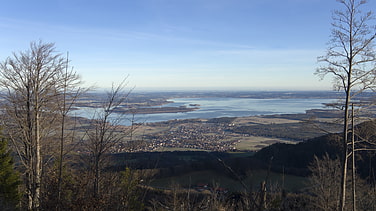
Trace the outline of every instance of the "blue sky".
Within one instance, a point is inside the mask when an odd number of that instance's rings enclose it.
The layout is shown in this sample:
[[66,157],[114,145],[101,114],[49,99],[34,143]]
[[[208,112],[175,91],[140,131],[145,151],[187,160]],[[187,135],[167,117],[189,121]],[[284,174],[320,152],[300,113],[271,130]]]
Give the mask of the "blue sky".
[[[13,53],[28,49],[30,41],[54,42],[57,50],[63,53],[69,51],[71,64],[82,77],[86,84],[107,87],[113,82],[117,82],[129,75],[129,86],[134,86],[138,89],[174,89],[178,88],[201,89],[234,89],[267,90],[282,89],[286,90],[331,89],[330,77],[322,82],[313,74],[317,65],[316,57],[324,54],[330,33],[331,11],[342,6],[334,0],[32,0],[11,0],[1,3],[0,12],[0,60],[2,61]],[[368,8],[376,8],[375,1],[368,3]]]

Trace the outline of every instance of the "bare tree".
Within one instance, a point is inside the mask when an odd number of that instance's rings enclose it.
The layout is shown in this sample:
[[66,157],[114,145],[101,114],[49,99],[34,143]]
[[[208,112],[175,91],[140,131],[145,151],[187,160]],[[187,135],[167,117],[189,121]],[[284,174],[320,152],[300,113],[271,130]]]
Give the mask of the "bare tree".
[[75,135],[73,129],[71,133],[67,133],[67,119],[69,114],[72,110],[74,105],[81,95],[88,90],[80,87],[81,82],[78,74],[71,68],[69,71],[69,54],[67,53],[65,70],[61,77],[61,83],[56,89],[58,98],[57,102],[60,119],[60,141],[59,146],[58,160],[58,184],[57,202],[56,206],[60,209],[61,202],[62,198],[62,176],[64,161],[65,154],[71,151],[64,148],[65,144],[69,139],[72,143]]
[[346,180],[348,159],[349,151],[348,147],[349,143],[349,131],[350,119],[349,110],[355,96],[364,91],[370,89],[374,89],[374,83],[376,79],[376,63],[375,40],[376,34],[374,25],[370,26],[368,24],[375,20],[372,12],[362,12],[361,7],[367,2],[364,0],[336,0],[343,5],[343,10],[338,10],[333,13],[333,18],[331,39],[325,56],[318,57],[318,61],[325,64],[316,70],[316,74],[323,77],[329,74],[335,77],[333,82],[335,90],[343,90],[345,94],[343,105],[344,114],[343,119],[343,153],[341,157],[342,168],[340,194],[340,210],[344,210],[346,195]]
[[[126,137],[125,133],[130,132],[122,126],[120,122],[125,120],[118,111],[123,105],[124,107],[130,91],[125,90],[127,80],[126,79],[117,86],[113,85],[110,91],[106,93],[106,98],[100,108],[95,113],[91,120],[91,124],[86,132],[86,137],[84,141],[84,144],[89,153],[91,169],[94,178],[93,185],[93,191],[94,197],[99,197],[101,192],[100,187],[101,174],[106,156],[114,146],[120,142]],[[115,111],[118,114],[116,118]]]
[[5,131],[9,136],[14,146],[25,169],[24,174],[27,198],[27,208],[30,210],[39,210],[40,206],[41,181],[42,177],[43,160],[42,145],[47,141],[52,138],[53,134],[54,124],[58,114],[58,101],[61,95],[61,90],[65,83],[74,84],[76,80],[75,74],[69,76],[69,80],[65,78],[64,71],[67,64],[65,58],[55,52],[54,44],[40,42],[32,42],[28,51],[13,54],[13,55],[0,64],[0,85],[3,90],[4,105],[4,119]]
[[316,209],[326,211],[330,210],[334,211],[338,209],[339,195],[339,191],[338,187],[340,184],[341,166],[338,158],[334,160],[331,159],[327,153],[321,160],[315,156],[313,161],[309,168],[312,173],[309,180],[311,187],[311,191],[313,195],[314,199],[312,204]]

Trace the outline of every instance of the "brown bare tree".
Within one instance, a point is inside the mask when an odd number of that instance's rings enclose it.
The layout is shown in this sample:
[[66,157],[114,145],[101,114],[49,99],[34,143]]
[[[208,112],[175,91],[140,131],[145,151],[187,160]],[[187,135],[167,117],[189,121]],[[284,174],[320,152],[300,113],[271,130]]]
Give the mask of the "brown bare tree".
[[333,18],[331,39],[325,55],[318,58],[318,61],[324,64],[316,70],[316,74],[323,77],[329,74],[335,77],[333,82],[335,90],[344,90],[345,96],[342,105],[344,111],[343,122],[343,153],[341,157],[341,170],[342,168],[340,194],[341,194],[339,206],[340,210],[344,210],[346,199],[346,178],[348,165],[349,149],[348,150],[350,139],[349,135],[350,125],[350,107],[353,102],[353,98],[358,94],[366,90],[375,88],[376,73],[376,64],[375,39],[376,35],[375,30],[375,25],[369,26],[375,19],[371,11],[364,13],[360,8],[366,4],[366,0],[336,0],[343,5],[343,10],[338,10],[333,13]]
[[24,176],[26,188],[27,202],[27,210],[40,210],[40,204],[41,185],[42,181],[43,157],[42,148],[43,144],[51,139],[56,132],[52,132],[56,129],[55,121],[58,117],[59,113],[59,103],[62,93],[62,88],[76,83],[77,75],[73,74],[69,75],[69,79],[64,78],[68,76],[65,72],[67,63],[65,58],[56,52],[53,44],[40,41],[30,43],[30,49],[24,52],[15,53],[10,57],[0,64],[0,85],[3,90],[4,106],[4,121],[5,131],[10,138],[24,168]]
[[339,195],[339,191],[338,187],[340,184],[341,166],[338,158],[333,160],[327,154],[321,159],[315,156],[313,161],[309,168],[312,173],[309,180],[311,187],[311,191],[315,199],[312,204],[317,210],[330,211],[330,210],[335,211],[338,209]]
[[[91,170],[94,178],[93,185],[93,194],[95,198],[100,196],[101,190],[101,173],[105,164],[106,154],[111,152],[114,146],[124,140],[129,130],[125,128],[121,125],[121,121],[124,121],[125,119],[118,110],[120,108],[126,105],[126,101],[130,92],[125,90],[127,83],[127,79],[126,79],[117,86],[113,85],[110,91],[106,93],[106,98],[101,107],[97,109],[91,121],[91,124],[86,132],[86,136],[83,142],[85,147],[89,154]],[[116,116],[115,112],[118,112]]]
[[73,109],[73,107],[80,96],[88,90],[88,88],[80,88],[81,83],[79,75],[73,70],[73,66],[70,70],[69,67],[69,54],[67,53],[65,70],[61,77],[61,85],[60,83],[56,90],[57,91],[56,96],[58,96],[57,105],[59,109],[60,123],[60,138],[58,157],[57,159],[58,163],[58,182],[57,186],[58,191],[57,196],[57,202],[56,206],[61,211],[62,190],[62,175],[64,164],[64,159],[66,154],[72,150],[70,149],[65,149],[65,143],[70,141],[70,143],[74,142],[75,136],[74,130],[70,130],[71,132],[67,134],[67,124],[70,124],[67,120],[68,116]]

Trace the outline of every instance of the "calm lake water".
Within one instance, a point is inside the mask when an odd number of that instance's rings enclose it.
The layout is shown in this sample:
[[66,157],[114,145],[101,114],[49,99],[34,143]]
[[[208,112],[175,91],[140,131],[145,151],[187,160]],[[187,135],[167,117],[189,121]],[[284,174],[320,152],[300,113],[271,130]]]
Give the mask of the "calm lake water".
[[[144,114],[136,115],[134,119],[137,123],[150,122],[157,122],[178,119],[210,118],[227,117],[236,117],[260,115],[283,114],[305,113],[306,110],[324,108],[323,103],[328,103],[333,102],[333,99],[262,99],[240,98],[179,98],[170,100],[174,102],[158,107],[177,107],[181,106],[194,107],[199,107],[200,109],[194,111],[182,113],[171,113],[149,114]],[[123,122],[124,125],[129,125],[130,121],[128,120]]]

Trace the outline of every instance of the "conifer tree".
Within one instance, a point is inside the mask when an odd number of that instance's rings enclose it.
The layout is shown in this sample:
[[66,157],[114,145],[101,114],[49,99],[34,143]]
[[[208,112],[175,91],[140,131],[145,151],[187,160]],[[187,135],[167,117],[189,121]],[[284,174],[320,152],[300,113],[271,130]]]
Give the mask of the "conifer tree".
[[18,189],[20,182],[18,173],[14,170],[14,166],[13,159],[8,148],[6,139],[1,138],[0,143],[0,206],[2,210],[13,210],[18,204],[20,196]]

